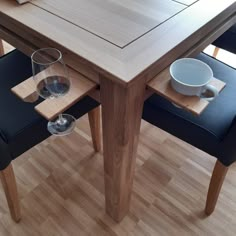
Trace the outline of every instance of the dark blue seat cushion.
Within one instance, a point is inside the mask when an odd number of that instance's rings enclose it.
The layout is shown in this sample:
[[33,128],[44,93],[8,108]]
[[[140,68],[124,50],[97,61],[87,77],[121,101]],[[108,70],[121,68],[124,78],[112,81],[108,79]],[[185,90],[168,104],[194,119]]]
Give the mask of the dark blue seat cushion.
[[204,54],[200,54],[197,58],[208,64],[212,68],[215,77],[226,82],[226,87],[215,100],[210,103],[210,104],[200,116],[196,116],[182,109],[177,108],[164,98],[157,95],[156,94],[150,97],[144,104],[143,119],[193,145],[219,158],[223,164],[227,165],[231,164],[231,159],[223,156],[219,156],[221,145],[219,145],[229,131],[233,120],[234,120],[236,112],[236,70]]
[[26,103],[18,98],[11,92],[11,88],[28,78],[32,76],[31,60],[23,54],[16,50],[0,58],[0,99],[0,109],[1,113],[0,118],[0,125],[1,135],[5,142],[9,143],[17,134],[21,132],[21,128],[24,127],[24,128],[32,125],[32,120],[36,121],[42,119],[33,109],[36,104]]
[[236,53],[236,24],[233,26],[222,35],[216,40],[212,44],[218,47],[233,53]]
[[[47,130],[47,121],[34,110],[35,105],[40,102],[40,100],[34,103],[26,103],[22,101],[12,93],[10,89],[24,80],[32,76],[31,59],[15,49],[14,51],[0,58],[0,140],[0,169],[4,169],[10,162],[9,158],[13,159],[38,143],[50,136],[50,134]],[[97,102],[89,97],[86,97],[77,103],[65,112],[74,115],[77,119],[100,104],[97,103]],[[10,153],[10,158],[5,157]]]

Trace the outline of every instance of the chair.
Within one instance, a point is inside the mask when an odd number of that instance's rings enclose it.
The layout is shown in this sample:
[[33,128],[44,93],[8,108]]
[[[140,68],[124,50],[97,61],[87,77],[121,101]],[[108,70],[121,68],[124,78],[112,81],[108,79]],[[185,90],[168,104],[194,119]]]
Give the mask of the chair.
[[221,48],[232,53],[236,54],[236,24],[230,28],[216,40],[212,43],[215,47],[216,46],[214,51],[213,53],[213,57],[216,57],[220,48]]
[[[15,178],[11,162],[13,160],[32,147],[50,136],[50,134],[47,130],[47,120],[37,114],[34,108],[37,103],[26,103],[22,101],[13,94],[10,89],[24,80],[32,76],[31,65],[31,59],[20,52],[15,50],[10,53],[0,57],[0,108],[1,112],[0,119],[0,175],[8,203],[12,218],[17,222],[20,220],[20,209]],[[76,117],[77,119],[87,113],[89,114],[89,118],[95,152],[100,150],[99,127],[100,114],[99,113],[99,103],[87,96],[67,110],[66,112]]]
[[236,99],[236,70],[211,57],[201,53],[197,58],[206,63],[212,68],[215,77],[225,82],[226,86],[217,98],[209,104],[203,113],[199,116],[195,116],[184,110],[174,106],[167,100],[155,94],[144,102],[143,119],[157,127],[168,132],[177,137],[217,158],[216,162],[209,186],[205,210],[205,214],[209,215],[214,211],[219,194],[226,174],[229,166],[236,160],[236,147],[235,143],[236,135],[236,107],[235,103]]

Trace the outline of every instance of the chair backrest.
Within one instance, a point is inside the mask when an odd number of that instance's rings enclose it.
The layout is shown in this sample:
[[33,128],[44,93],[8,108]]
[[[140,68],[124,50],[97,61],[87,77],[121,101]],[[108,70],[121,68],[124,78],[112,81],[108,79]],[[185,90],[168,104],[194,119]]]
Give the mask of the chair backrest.
[[213,43],[213,45],[219,48],[221,48],[230,52],[236,54],[236,24],[230,28],[216,40]]

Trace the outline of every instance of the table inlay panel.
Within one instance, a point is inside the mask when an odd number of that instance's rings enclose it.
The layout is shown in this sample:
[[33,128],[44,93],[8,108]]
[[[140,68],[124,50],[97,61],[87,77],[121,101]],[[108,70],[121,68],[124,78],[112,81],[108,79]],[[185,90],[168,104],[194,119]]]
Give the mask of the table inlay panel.
[[[59,48],[71,60],[66,60],[69,65],[94,81],[98,83],[98,72],[110,77],[125,86],[130,86],[141,74],[146,73],[146,79],[150,80],[177,58],[181,56],[204,38],[211,38],[210,44],[218,36],[214,32],[224,24],[222,33],[236,22],[235,8],[236,4],[235,0],[199,0],[188,6],[182,3],[187,0],[122,0],[118,1],[112,0],[69,0],[65,1],[59,0],[35,0],[19,6],[15,1],[0,0],[0,36],[2,27],[3,35],[6,28],[10,30],[7,34],[16,35],[18,39],[14,36],[13,45],[17,47],[21,41],[30,41],[32,48],[38,48],[52,46]],[[107,16],[112,16],[110,22],[105,20]],[[94,11],[81,11],[89,7]],[[88,71],[94,71],[93,76],[88,75]],[[100,23],[95,21],[101,15]],[[83,22],[85,28],[81,27]],[[138,27],[133,27],[134,23]]]
[[110,0],[106,1],[100,0],[71,0],[69,5],[67,1],[59,0],[36,0],[31,2],[33,4],[71,23],[121,48],[125,47],[125,46],[148,32],[187,7],[185,5],[169,0],[161,1],[163,0],[149,0],[145,1],[137,0],[126,0],[114,1]]
[[184,5],[188,6],[198,1],[199,0],[173,0],[173,1],[184,4]]

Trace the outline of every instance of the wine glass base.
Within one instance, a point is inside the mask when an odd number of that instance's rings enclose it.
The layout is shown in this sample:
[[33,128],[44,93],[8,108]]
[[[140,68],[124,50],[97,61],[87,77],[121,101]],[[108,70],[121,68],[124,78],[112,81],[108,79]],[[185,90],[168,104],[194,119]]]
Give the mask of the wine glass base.
[[53,135],[58,136],[62,136],[67,135],[73,132],[74,129],[76,124],[76,119],[72,116],[68,114],[61,114],[61,117],[59,117],[54,121],[49,121],[47,127],[48,131]]

